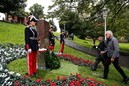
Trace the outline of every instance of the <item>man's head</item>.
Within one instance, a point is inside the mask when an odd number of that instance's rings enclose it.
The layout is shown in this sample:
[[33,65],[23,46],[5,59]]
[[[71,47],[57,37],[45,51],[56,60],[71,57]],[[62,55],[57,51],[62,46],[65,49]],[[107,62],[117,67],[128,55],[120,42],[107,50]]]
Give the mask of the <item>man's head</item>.
[[33,17],[31,18],[30,18],[28,22],[29,22],[29,25],[34,26],[35,26],[38,20],[34,17]]
[[100,41],[100,42],[104,40],[104,36],[103,35],[99,35],[98,37],[98,41]]
[[111,30],[108,30],[108,32],[107,30],[105,34],[107,39],[108,39],[114,36],[113,35],[113,34]]
[[54,29],[54,27],[52,26],[50,26],[49,30],[51,33]]

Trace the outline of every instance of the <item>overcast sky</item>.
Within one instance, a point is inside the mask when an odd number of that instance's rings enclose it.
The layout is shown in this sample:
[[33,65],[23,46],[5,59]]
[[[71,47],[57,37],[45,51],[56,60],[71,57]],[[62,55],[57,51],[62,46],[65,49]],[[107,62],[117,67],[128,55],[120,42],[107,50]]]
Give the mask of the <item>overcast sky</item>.
[[[43,10],[46,15],[48,11],[48,6],[52,5],[53,4],[51,0],[27,0],[26,5],[27,3],[27,7],[24,9],[28,12],[29,12],[29,8],[32,6],[34,5],[32,4],[38,3],[38,4],[43,6],[44,8],[44,10]],[[56,31],[60,32],[58,21],[59,20],[54,19],[54,22],[57,27],[58,30]]]
[[32,5],[33,7],[33,4],[38,3],[38,4],[43,6],[44,8],[44,13],[46,14],[48,11],[48,6],[53,4],[51,0],[27,0],[26,5],[27,3],[27,7],[24,9],[27,11],[29,11],[29,9]]

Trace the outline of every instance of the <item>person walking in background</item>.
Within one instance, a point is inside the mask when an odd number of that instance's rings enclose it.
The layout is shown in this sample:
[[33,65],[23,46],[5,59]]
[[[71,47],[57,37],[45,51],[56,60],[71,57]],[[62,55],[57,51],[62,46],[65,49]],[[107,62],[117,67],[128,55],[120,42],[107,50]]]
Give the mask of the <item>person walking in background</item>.
[[121,75],[123,78],[123,79],[122,83],[126,84],[129,80],[129,79],[126,75],[122,69],[119,65],[119,46],[118,41],[113,35],[112,31],[106,31],[106,35],[105,33],[106,37],[107,50],[105,51],[101,51],[102,54],[106,52],[107,52],[108,59],[106,60],[105,65],[104,72],[104,76],[101,78],[107,79],[109,71],[109,66],[112,62],[113,64],[116,69]]
[[99,52],[107,50],[106,49],[106,45],[104,40],[104,36],[103,35],[99,35],[98,37],[99,45],[96,47],[98,52],[95,62],[91,68],[93,71],[96,71],[98,65],[102,60],[103,66],[104,64],[104,63],[107,58],[107,54],[105,53],[102,54]]
[[63,30],[60,35],[60,49],[59,53],[62,54],[64,52],[64,48],[65,40],[64,41],[65,37],[65,34]]
[[49,30],[49,47],[50,51],[53,51],[54,50],[55,42],[55,37],[52,31],[53,31],[53,27],[52,26]]
[[38,45],[37,35],[36,26],[37,19],[35,17],[31,17],[30,19],[29,17],[28,25],[25,29],[25,48],[27,52],[27,63],[28,71],[27,75],[30,76],[35,76],[37,71],[36,66],[36,62],[37,52],[39,48]]

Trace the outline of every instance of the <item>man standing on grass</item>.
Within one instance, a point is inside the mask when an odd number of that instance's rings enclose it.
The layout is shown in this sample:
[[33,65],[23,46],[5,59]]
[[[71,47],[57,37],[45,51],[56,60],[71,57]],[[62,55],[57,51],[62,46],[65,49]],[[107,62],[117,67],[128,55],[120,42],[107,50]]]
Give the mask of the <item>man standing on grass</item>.
[[55,41],[55,37],[52,31],[53,31],[53,27],[52,26],[49,30],[49,47],[50,51],[54,51]]
[[129,80],[129,79],[126,75],[122,69],[119,65],[119,45],[118,41],[113,35],[112,31],[106,31],[106,35],[105,33],[106,37],[107,50],[105,51],[100,52],[102,53],[106,53],[107,52],[108,59],[105,61],[104,74],[105,75],[101,78],[107,79],[107,78],[109,71],[109,66],[112,62],[113,64],[116,69],[121,75],[123,78],[123,79],[122,83],[126,84]]
[[62,54],[64,52],[64,48],[65,40],[64,41],[65,37],[65,32],[63,30],[60,35],[60,49],[59,53]]
[[105,53],[102,54],[99,52],[107,50],[106,49],[106,45],[104,40],[104,36],[103,35],[99,35],[98,38],[99,43],[100,42],[98,46],[99,47],[96,47],[98,51],[98,54],[96,58],[95,62],[91,68],[93,71],[96,71],[98,65],[102,60],[103,66],[104,64],[104,63],[107,58],[107,54]]
[[38,45],[38,41],[37,37],[38,33],[37,35],[36,25],[37,19],[34,17],[30,17],[28,23],[28,25],[25,29],[25,48],[27,52],[27,61],[28,73],[25,75],[31,76],[35,76],[37,71],[36,64],[37,52],[39,48]]

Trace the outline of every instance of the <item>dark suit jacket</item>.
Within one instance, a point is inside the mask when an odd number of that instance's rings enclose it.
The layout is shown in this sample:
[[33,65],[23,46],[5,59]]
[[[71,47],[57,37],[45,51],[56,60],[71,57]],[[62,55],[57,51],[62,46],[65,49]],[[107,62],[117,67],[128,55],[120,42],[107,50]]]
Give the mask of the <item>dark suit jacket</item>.
[[28,49],[32,49],[32,51],[37,51],[39,49],[38,45],[37,36],[37,32],[34,28],[33,30],[32,27],[27,26],[25,29],[25,49],[28,50]]
[[55,37],[53,33],[49,31],[49,44],[53,46],[55,45]]
[[65,43],[64,38],[65,40],[65,35],[64,34],[60,34],[60,43],[63,44]]

